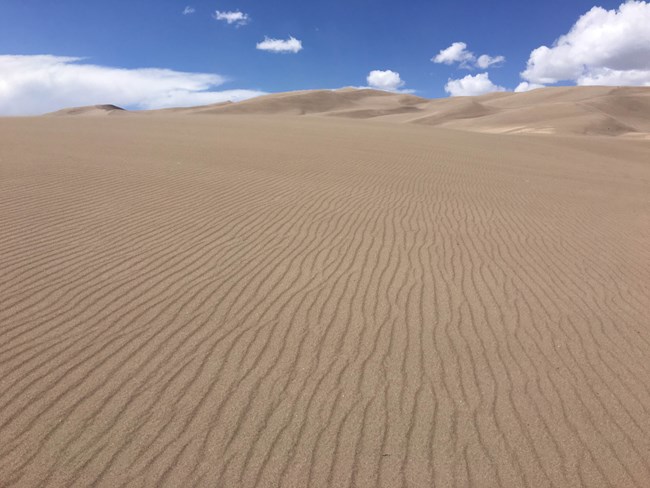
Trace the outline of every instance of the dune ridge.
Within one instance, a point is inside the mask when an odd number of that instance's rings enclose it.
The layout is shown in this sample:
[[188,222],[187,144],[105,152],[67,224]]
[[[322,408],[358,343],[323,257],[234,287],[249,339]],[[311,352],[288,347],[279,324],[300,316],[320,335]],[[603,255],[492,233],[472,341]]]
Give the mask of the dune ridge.
[[[273,94],[235,103],[228,102],[213,105],[138,112],[142,114],[158,115],[162,114],[205,115],[229,114],[234,115],[297,115],[354,118],[399,123],[409,123],[457,129],[475,132],[520,134],[598,135],[650,138],[650,87],[599,87],[549,87],[523,93],[501,92],[475,97],[460,97],[429,100],[409,94],[392,93],[368,89],[314,90]],[[105,113],[90,106],[86,111],[79,108],[60,111],[58,115],[92,114]]]
[[127,113],[126,110],[118,106],[110,104],[102,104],[104,105],[99,105],[76,107],[68,108],[47,114],[45,115],[52,116],[96,116],[111,115],[123,113]]
[[183,114],[249,114],[292,115],[326,114],[335,111],[343,110],[380,109],[385,108],[392,109],[405,106],[411,106],[426,103],[426,99],[406,94],[395,94],[379,90],[365,89],[348,89],[337,90],[310,90],[271,94],[239,102],[195,107],[184,109]]
[[568,135],[604,135],[615,136],[638,133],[650,134],[650,88],[634,87],[550,87],[523,93],[500,93],[474,97],[460,97],[429,100],[411,95],[393,94],[371,90],[361,90],[340,94],[335,91],[319,91],[271,95],[206,111],[200,107],[195,113],[306,114],[356,118],[370,118],[382,121],[419,124],[481,132],[522,133],[554,133]]

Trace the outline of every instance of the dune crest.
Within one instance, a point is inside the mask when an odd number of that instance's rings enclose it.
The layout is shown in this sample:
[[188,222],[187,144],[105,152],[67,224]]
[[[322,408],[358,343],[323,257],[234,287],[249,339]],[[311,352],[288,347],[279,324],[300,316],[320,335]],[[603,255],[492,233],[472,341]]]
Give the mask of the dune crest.
[[[228,102],[204,106],[175,108],[140,112],[145,114],[206,115],[297,115],[338,117],[435,126],[478,132],[515,134],[528,133],[544,134],[625,136],[641,138],[650,135],[650,87],[549,87],[522,93],[496,93],[475,97],[461,97],[430,100],[413,95],[347,87],[337,90],[313,90],[273,94],[235,103]],[[120,107],[108,106],[95,106],[61,110],[55,115],[102,115],[115,113]]]
[[47,114],[49,116],[99,116],[129,113],[128,111],[118,106],[110,104],[104,104],[100,105],[86,106],[68,108]]
[[210,108],[202,107],[191,109],[186,113],[217,114],[237,114],[302,115],[327,114],[335,111],[367,109],[392,109],[403,106],[412,106],[427,103],[426,99],[411,95],[390,93],[384,91],[368,89],[344,89],[340,90],[314,90],[282,93],[263,96],[227,105]]

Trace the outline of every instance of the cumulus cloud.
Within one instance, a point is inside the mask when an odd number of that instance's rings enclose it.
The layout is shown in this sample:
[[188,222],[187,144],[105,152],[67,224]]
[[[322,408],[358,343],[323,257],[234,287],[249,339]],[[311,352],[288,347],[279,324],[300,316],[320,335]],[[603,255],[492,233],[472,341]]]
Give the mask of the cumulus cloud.
[[467,49],[467,44],[463,42],[454,42],[448,47],[442,50],[430,60],[435,63],[450,65],[457,63],[461,68],[471,69],[475,67],[486,69],[492,66],[498,66],[505,62],[505,57],[500,55],[492,57],[492,56],[485,54],[476,57],[475,54]]
[[368,86],[371,88],[388,91],[398,91],[401,87],[405,85],[405,81],[401,80],[400,74],[391,70],[373,70],[368,74],[367,79]]
[[264,41],[257,43],[256,48],[259,50],[267,51],[277,53],[296,53],[303,49],[301,41],[291,36],[287,40],[269,38],[265,36]]
[[235,24],[237,27],[245,25],[249,23],[250,19],[249,15],[240,11],[224,11],[224,12],[217,10],[214,15],[215,20],[225,21],[228,24]]
[[488,73],[481,73],[473,76],[468,75],[461,79],[450,79],[445,86],[445,91],[452,96],[477,96],[492,92],[507,91],[504,87],[496,85],[489,79]]
[[195,13],[196,9],[190,6],[186,6],[182,13],[184,14],[182,15],[189,15]]
[[22,115],[39,114],[67,107],[110,103],[137,109],[151,109],[178,106],[188,106],[240,100],[264,94],[253,90],[235,90],[213,91],[228,80],[216,74],[179,72],[174,70],[152,68],[126,69],[102,66],[84,63],[82,58],[47,55],[0,55],[0,115]]
[[650,3],[643,1],[630,1],[620,5],[617,9],[607,10],[600,7],[594,7],[579,18],[568,33],[558,38],[551,47],[541,46],[532,51],[528,60],[526,70],[521,73],[522,78],[529,82],[541,84],[550,84],[562,81],[572,81],[580,85],[643,85],[650,86]]
[[514,91],[517,92],[525,92],[545,87],[545,85],[533,83],[525,82],[526,81],[522,82],[516,87]]
[[467,44],[463,42],[454,42],[447,48],[440,51],[439,54],[432,58],[433,63],[445,64],[450,65],[455,63],[466,64],[475,60],[474,54],[467,50]]

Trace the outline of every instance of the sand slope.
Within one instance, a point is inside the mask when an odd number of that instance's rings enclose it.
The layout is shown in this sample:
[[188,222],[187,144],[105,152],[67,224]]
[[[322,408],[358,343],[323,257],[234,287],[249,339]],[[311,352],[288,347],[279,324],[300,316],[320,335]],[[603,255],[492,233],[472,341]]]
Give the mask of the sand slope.
[[[221,103],[212,105],[178,109],[174,109],[177,113],[192,114],[257,114],[286,115],[327,114],[337,113],[340,115],[361,110],[392,110],[429,103],[427,99],[405,94],[396,94],[378,90],[345,88],[338,90],[314,90],[280,93],[262,96],[235,103]],[[150,114],[158,114],[162,111],[149,111]]]
[[650,88],[636,87],[551,87],[524,93],[498,93],[477,97],[460,97],[429,100],[406,94],[395,94],[374,90],[321,90],[273,94],[241,102],[174,110],[186,114],[214,114],[305,115],[373,119],[379,121],[422,124],[480,132],[559,134],[568,135],[635,135],[643,137],[650,135]]
[[650,88],[626,87],[622,88],[602,87],[563,87],[561,88],[546,88],[524,93],[515,93],[497,97],[470,97],[486,111],[478,116],[466,117],[452,117],[442,121],[439,125],[470,130],[493,132],[538,132],[543,133],[617,135],[638,132],[650,133]]
[[[523,93],[494,93],[477,97],[462,97],[435,99],[431,100],[408,94],[392,93],[368,89],[312,90],[272,94],[236,103],[229,102],[197,107],[186,107],[138,112],[149,115],[301,115],[367,119],[384,122],[410,123],[479,132],[520,134],[525,133],[570,135],[594,135],[621,136],[650,139],[650,87],[550,87]],[[119,107],[103,105],[60,110],[54,115],[101,115],[118,113]]]
[[67,116],[71,115],[76,116],[97,116],[123,114],[127,113],[123,108],[110,104],[106,104],[104,105],[99,105],[78,107],[68,108],[47,114],[49,116]]
[[[0,118],[0,487],[134,486],[263,487],[646,487],[650,478],[650,148],[647,142],[616,138],[480,134],[427,126],[319,116],[185,115],[136,117]],[[513,95],[476,102],[491,107],[518,99]],[[315,107],[336,106],[325,96]]]

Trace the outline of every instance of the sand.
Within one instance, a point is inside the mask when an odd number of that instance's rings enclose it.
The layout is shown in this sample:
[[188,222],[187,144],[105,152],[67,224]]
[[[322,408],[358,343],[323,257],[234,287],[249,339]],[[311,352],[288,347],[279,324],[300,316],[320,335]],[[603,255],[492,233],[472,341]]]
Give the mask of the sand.
[[[551,87],[524,93],[501,92],[477,97],[461,97],[429,100],[409,94],[394,94],[376,90],[364,89],[322,90],[268,95],[241,102],[172,110],[177,113],[192,114],[231,114],[328,116],[426,125],[489,133],[539,133],[543,134],[629,136],[650,139],[650,88],[644,87]],[[79,108],[61,111],[66,116]],[[88,107],[93,114],[106,113]],[[149,111],[148,114],[161,114],[167,111]]]
[[46,115],[55,116],[68,116],[70,115],[81,116],[116,115],[122,114],[127,111],[123,108],[110,104],[103,105],[100,105],[77,107],[63,109]]
[[[534,129],[519,120],[495,120],[458,130],[406,121],[407,112],[367,118],[332,115],[343,110],[392,110],[404,106],[454,104],[385,95],[368,104],[307,98],[309,110],[273,101],[282,113],[189,113],[185,110],[103,117],[0,118],[0,486],[401,487],[647,487],[650,476],[650,144],[641,131],[649,115],[600,99],[601,104],[641,137],[590,135],[573,121],[548,133],[496,133],[498,124]],[[457,100],[485,118],[525,109],[540,93]],[[594,99],[593,94],[576,91],[570,96]]]

